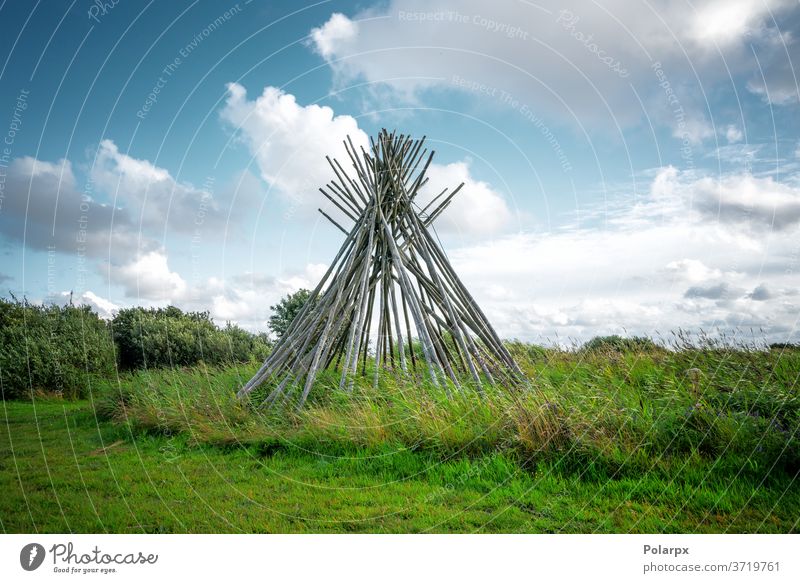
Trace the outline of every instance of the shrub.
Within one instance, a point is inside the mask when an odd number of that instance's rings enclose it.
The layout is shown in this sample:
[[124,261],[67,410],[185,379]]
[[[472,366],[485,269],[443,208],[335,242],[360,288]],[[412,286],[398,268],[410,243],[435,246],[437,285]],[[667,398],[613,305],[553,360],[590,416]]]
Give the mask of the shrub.
[[113,336],[117,347],[119,368],[126,370],[141,368],[176,366],[187,366],[202,362],[217,364],[248,361],[252,359],[264,359],[270,348],[264,335],[257,336],[229,323],[221,330],[212,321],[208,312],[184,312],[173,306],[163,308],[147,308],[137,307],[120,310],[112,321]]
[[582,349],[586,351],[609,352],[617,352],[621,353],[628,352],[647,352],[663,350],[647,337],[632,337],[628,338],[617,335],[611,335],[609,336],[598,336],[593,338],[584,344]]
[[0,377],[3,398],[26,398],[39,391],[53,392],[72,398],[84,397],[93,376],[109,376],[114,370],[114,351],[107,324],[87,306],[82,307],[32,304],[26,300],[20,301],[12,297],[11,301],[0,297]]
[[777,343],[773,343],[769,344],[769,350],[800,350],[800,343],[779,342]]
[[515,339],[504,343],[509,352],[515,359],[530,362],[543,361],[547,359],[547,349],[541,346],[534,344],[529,344]]
[[271,343],[266,333],[253,334],[243,329],[237,325],[227,322],[225,327],[220,330],[226,344],[225,351],[230,357],[229,361],[234,362],[246,362],[252,360],[262,361],[266,358],[270,351]]

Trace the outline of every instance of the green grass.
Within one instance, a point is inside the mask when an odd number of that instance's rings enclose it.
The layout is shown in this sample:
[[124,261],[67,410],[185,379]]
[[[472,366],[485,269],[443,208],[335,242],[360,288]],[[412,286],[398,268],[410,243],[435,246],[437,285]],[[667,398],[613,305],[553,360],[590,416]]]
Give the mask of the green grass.
[[487,386],[484,398],[468,389],[451,399],[412,379],[383,378],[377,391],[362,382],[348,396],[322,387],[335,379],[323,377],[306,409],[261,409],[233,398],[233,389],[253,372],[252,367],[167,370],[133,373],[94,390],[93,401],[70,402],[51,399],[2,403],[0,449],[0,527],[10,532],[797,532],[800,513],[800,449],[798,445],[800,352],[737,350],[710,347],[672,352],[557,351],[514,345],[515,355],[533,382],[530,390],[514,393]]

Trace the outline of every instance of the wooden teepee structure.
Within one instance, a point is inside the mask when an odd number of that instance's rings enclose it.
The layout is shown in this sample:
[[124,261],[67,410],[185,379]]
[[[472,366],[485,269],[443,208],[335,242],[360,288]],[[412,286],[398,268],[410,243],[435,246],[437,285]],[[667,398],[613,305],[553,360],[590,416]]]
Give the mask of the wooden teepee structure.
[[430,227],[462,187],[443,191],[421,209],[415,202],[434,154],[423,147],[424,142],[383,130],[371,144],[370,152],[357,151],[349,137],[344,143],[356,177],[351,179],[338,161],[327,158],[336,178],[320,191],[353,224],[348,230],[320,208],[320,212],[347,236],[329,269],[257,373],[238,393],[242,398],[266,382],[269,389],[267,403],[294,397],[302,407],[321,369],[341,367],[340,389],[351,389],[355,374],[372,372],[376,385],[381,368],[427,374],[435,385],[475,384],[479,391],[482,380],[516,385],[523,381],[522,374],[487,319],[454,271]]

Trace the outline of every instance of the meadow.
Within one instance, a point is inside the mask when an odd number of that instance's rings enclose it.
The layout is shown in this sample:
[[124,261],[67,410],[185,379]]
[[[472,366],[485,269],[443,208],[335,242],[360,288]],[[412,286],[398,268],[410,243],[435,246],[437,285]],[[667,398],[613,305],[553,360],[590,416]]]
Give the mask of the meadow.
[[485,385],[483,395],[468,387],[448,395],[414,376],[384,375],[375,389],[370,382],[357,382],[353,393],[338,392],[334,375],[320,378],[306,407],[259,407],[258,401],[240,402],[234,392],[258,368],[255,362],[134,370],[91,381],[82,399],[72,400],[40,390],[30,400],[2,402],[5,430],[0,438],[0,521],[7,532],[797,532],[800,515],[800,439],[800,349],[792,346],[747,346],[674,335],[669,350],[649,343],[606,339],[567,350],[514,343],[508,345],[532,384],[518,392]]

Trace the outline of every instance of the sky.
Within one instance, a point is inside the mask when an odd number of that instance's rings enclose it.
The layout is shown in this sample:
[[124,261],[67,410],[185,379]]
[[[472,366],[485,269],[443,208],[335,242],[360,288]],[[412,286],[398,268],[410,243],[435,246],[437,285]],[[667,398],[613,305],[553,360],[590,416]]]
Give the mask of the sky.
[[38,302],[89,304],[105,318],[124,306],[169,306],[209,312],[217,323],[234,322],[250,330],[266,330],[271,306],[287,293],[317,284],[345,237],[316,210],[328,208],[318,189],[333,177],[325,155],[346,161],[343,138],[364,144],[383,127],[422,138],[435,150],[426,196],[463,182],[465,186],[434,228],[451,262],[502,337],[548,344],[582,341],[606,333],[666,338],[678,330],[769,342],[796,342],[800,299],[800,114],[800,3],[796,0],[593,1],[455,0],[181,2],[0,0],[0,282],[3,292]]

